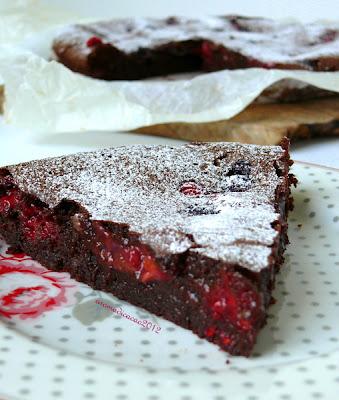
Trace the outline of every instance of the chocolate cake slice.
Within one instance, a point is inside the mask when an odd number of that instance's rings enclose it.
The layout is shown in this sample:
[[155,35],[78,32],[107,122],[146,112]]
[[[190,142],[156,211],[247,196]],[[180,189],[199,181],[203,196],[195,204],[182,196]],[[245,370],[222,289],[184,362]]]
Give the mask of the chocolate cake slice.
[[282,262],[287,239],[287,214],[291,206],[290,185],[294,178],[288,174],[290,163],[287,140],[280,146],[260,146],[231,143],[198,143],[175,147],[157,145],[121,147],[29,162],[0,169],[0,233],[11,246],[28,254],[52,270],[69,272],[72,277],[93,287],[108,292],[169,320],[220,346],[231,354],[249,356],[252,350],[258,333],[265,323],[268,307],[271,302],[275,276]]
[[339,71],[339,26],[338,22],[328,23],[318,22],[303,24],[296,22],[276,21],[269,19],[229,15],[216,17],[204,17],[197,19],[182,17],[172,17],[164,19],[147,18],[121,19],[78,25],[69,26],[54,39],[53,48],[57,60],[74,71],[96,78],[108,80],[130,80],[190,71],[216,71],[220,70],[258,67],[262,68],[295,69],[302,69],[314,71]]

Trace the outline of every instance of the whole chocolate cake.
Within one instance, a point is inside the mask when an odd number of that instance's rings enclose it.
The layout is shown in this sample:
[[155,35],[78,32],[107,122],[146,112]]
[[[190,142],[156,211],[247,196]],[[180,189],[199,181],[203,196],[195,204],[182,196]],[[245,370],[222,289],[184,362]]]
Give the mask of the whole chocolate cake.
[[96,78],[110,80],[123,79],[130,80],[190,71],[216,71],[226,69],[253,68],[303,69],[313,71],[339,71],[339,24],[318,22],[303,24],[296,22],[276,21],[269,19],[227,15],[229,16],[205,17],[197,19],[182,17],[172,17],[164,19],[146,18],[121,19],[69,26],[54,39],[53,48],[56,58],[66,66],[74,71]]

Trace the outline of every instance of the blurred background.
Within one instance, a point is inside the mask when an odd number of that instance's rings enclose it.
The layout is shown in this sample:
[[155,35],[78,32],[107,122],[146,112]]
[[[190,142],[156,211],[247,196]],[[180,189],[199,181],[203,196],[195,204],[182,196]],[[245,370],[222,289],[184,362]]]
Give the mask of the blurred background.
[[106,8],[111,5],[112,10],[112,14],[118,17],[123,16],[166,16],[170,14],[179,14],[193,16],[206,15],[210,14],[237,13],[254,16],[263,16],[275,18],[296,17],[304,21],[308,21],[316,19],[339,19],[339,0],[238,0],[234,1],[226,0],[125,0],[121,1],[115,0],[102,0],[95,2],[91,0],[48,0],[48,3],[53,3],[57,5],[63,2],[67,2],[67,6],[79,12],[86,11],[86,15],[89,9],[94,16],[104,16],[100,8]]
[[[37,20],[44,29],[50,25],[44,9],[52,7],[60,11],[60,20],[65,20],[65,14],[72,22],[74,16],[95,19],[134,16],[157,16],[182,15],[193,16],[235,14],[269,17],[277,19],[294,18],[304,22],[320,19],[325,20],[339,20],[339,0],[238,0],[234,1],[224,0],[87,0],[0,0],[0,16],[4,14],[3,9],[13,8],[13,12],[9,14],[0,28],[0,41],[7,45],[14,26],[17,26],[17,16],[18,10],[24,10],[23,4],[31,3],[31,18],[27,17],[27,24],[20,29],[18,34],[23,35],[27,31],[39,30]],[[102,132],[72,133],[34,137],[31,132],[22,132],[15,128],[5,125],[2,117],[0,117],[0,133],[2,137],[0,149],[1,163],[7,164],[46,156],[64,154],[77,151],[122,144],[155,142],[160,143],[170,142],[165,138],[122,133]],[[335,138],[321,138],[293,143],[292,150],[293,157],[296,159],[339,168],[339,136]],[[20,143],[15,152],[10,151],[16,143]],[[13,43],[20,39],[15,35]],[[52,15],[58,19],[57,12]],[[170,141],[177,143],[181,141]]]

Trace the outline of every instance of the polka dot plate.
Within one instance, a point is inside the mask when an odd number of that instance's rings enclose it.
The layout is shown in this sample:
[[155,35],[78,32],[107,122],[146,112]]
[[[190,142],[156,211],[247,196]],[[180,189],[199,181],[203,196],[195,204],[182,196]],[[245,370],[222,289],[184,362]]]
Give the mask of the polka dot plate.
[[231,357],[189,332],[102,292],[95,291],[73,280],[65,273],[55,273],[47,270],[23,254],[11,254],[5,243],[0,241],[0,398],[7,400],[43,399],[48,400],[66,399],[121,400],[199,400],[262,400],[324,399],[333,400],[339,397],[339,171],[298,163],[292,167],[301,184],[294,190],[295,208],[290,217],[290,241],[284,267],[278,278],[275,293],[278,302],[271,307],[268,323],[261,333],[252,358]]

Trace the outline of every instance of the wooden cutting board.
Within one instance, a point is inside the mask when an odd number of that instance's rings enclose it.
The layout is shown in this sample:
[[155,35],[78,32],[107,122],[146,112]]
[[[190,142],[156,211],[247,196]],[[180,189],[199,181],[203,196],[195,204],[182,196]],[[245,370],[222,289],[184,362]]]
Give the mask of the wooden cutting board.
[[283,137],[287,136],[293,140],[300,139],[305,139],[316,136],[339,136],[339,96],[293,103],[281,104],[252,104],[239,114],[231,119],[213,122],[192,124],[188,123],[174,123],[154,125],[137,129],[136,132],[163,136],[190,141],[233,141],[266,145],[278,144]]

